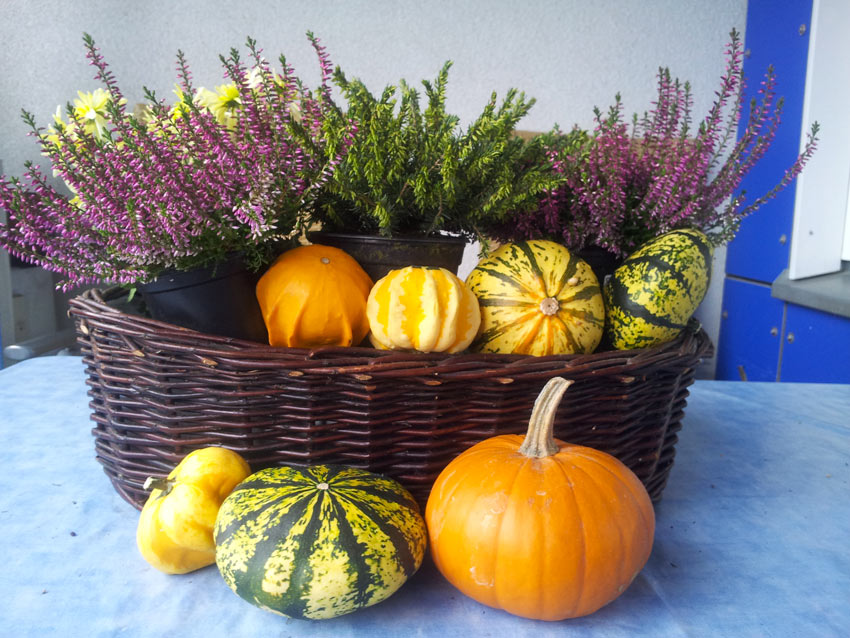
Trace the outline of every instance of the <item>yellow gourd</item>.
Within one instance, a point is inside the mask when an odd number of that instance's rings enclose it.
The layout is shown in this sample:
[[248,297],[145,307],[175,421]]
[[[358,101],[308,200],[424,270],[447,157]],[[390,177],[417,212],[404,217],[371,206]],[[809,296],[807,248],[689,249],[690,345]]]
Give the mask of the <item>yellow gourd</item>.
[[425,352],[443,352],[454,353],[466,349],[477,332],[481,320],[478,303],[474,295],[458,277],[446,269],[440,268],[409,266],[398,270],[393,270],[375,284],[370,292],[367,303],[367,314],[371,331],[371,342],[376,348],[414,350]]
[[137,545],[144,559],[155,568],[168,574],[180,574],[190,572],[215,562],[214,524],[221,504],[239,482],[244,480],[251,472],[247,463],[238,453],[219,447],[207,447],[189,453],[165,479],[148,479],[145,486],[153,489],[142,510],[137,529]]
[[369,325],[366,315],[366,300],[372,285],[372,280],[354,258],[338,248],[314,244],[295,248],[286,252],[263,274],[256,287],[256,294],[268,332],[270,345],[277,346],[306,348],[324,345],[352,346],[360,344],[368,333]]

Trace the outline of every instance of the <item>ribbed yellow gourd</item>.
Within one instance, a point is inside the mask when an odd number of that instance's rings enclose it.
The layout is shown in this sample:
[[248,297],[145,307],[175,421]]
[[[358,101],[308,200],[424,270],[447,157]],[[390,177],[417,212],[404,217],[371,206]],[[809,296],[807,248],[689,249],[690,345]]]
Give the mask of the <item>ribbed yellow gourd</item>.
[[371,331],[370,338],[375,348],[414,350],[425,352],[443,352],[454,353],[466,349],[477,333],[480,321],[480,311],[475,297],[462,280],[446,269],[411,266],[391,271],[376,283],[370,292],[367,303],[367,315]]
[[372,285],[372,280],[354,258],[338,248],[315,244],[295,248],[282,254],[263,275],[257,284],[256,293],[268,332],[270,345],[289,347],[312,347],[324,345],[355,346],[362,342],[369,329],[366,313],[366,300]]
[[601,340],[604,324],[604,304],[598,281],[589,265],[558,243],[541,239],[503,245],[478,264],[467,278],[467,283],[478,299],[482,317],[479,333],[472,345],[473,350],[483,352],[529,354],[537,356],[593,352]]

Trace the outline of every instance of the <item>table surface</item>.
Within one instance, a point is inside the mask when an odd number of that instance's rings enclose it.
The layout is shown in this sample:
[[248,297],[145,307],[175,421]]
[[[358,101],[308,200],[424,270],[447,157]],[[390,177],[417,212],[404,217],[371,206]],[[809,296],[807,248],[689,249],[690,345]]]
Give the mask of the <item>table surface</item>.
[[708,637],[849,636],[850,628],[850,386],[697,381],[692,387],[674,468],[657,512],[657,530],[651,559],[629,589],[615,601],[589,617],[552,623],[523,619],[480,605],[462,595],[445,582],[427,557],[421,570],[388,601],[330,621],[302,621],[279,617],[248,605],[229,590],[213,566],[182,576],[167,576],[146,565],[134,546],[138,512],[118,496],[95,460],[83,366],[79,357],[34,358],[0,371],[0,406],[5,440],[0,451],[0,553],[7,558],[0,575],[0,634],[19,636],[256,636],[509,636]]

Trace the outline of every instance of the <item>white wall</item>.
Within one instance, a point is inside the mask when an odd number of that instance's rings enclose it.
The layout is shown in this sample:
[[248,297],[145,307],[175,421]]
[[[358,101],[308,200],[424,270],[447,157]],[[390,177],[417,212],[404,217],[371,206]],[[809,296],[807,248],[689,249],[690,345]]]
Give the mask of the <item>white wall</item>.
[[560,0],[530,0],[525,2],[442,0],[413,2],[402,0],[317,0],[250,2],[210,0],[123,2],[103,0],[3,0],[0,4],[0,32],[2,67],[0,78],[0,154],[7,172],[18,173],[25,158],[37,159],[35,148],[17,114],[25,106],[47,125],[56,106],[74,97],[77,90],[97,87],[85,60],[81,36],[85,30],[95,38],[131,102],[140,100],[143,83],[171,98],[176,49],[185,50],[199,85],[220,84],[222,75],[217,56],[253,35],[271,58],[283,51],[304,78],[315,81],[319,71],[303,32],[311,28],[325,42],[333,61],[377,90],[403,76],[410,81],[433,77],[446,58],[454,61],[449,90],[450,107],[468,123],[480,110],[492,91],[516,87],[539,100],[522,127],[534,130],[575,123],[590,125],[593,106],[608,107],[617,91],[622,92],[627,111],[646,109],[654,95],[654,75],[659,65],[670,66],[674,73],[693,82],[697,114],[707,110],[723,68],[723,49],[732,26],[744,30],[746,0]]
[[520,128],[546,131],[556,122],[566,129],[575,123],[590,127],[594,105],[605,109],[619,90],[627,112],[648,110],[655,93],[655,72],[659,66],[669,66],[674,74],[693,83],[696,115],[707,112],[724,66],[723,50],[731,28],[745,31],[746,0],[528,0],[522,3],[494,0],[433,0],[414,2],[403,0],[301,0],[256,2],[201,0],[124,2],[103,0],[3,0],[0,4],[0,157],[7,173],[19,174],[26,159],[39,160],[36,147],[19,118],[20,107],[28,108],[46,126],[57,105],[72,99],[78,89],[91,90],[97,86],[85,61],[81,37],[84,30],[94,36],[130,102],[141,101],[143,83],[171,98],[175,52],[182,47],[192,65],[196,84],[210,86],[222,81],[217,55],[243,43],[247,34],[257,39],[271,59],[283,51],[301,77],[315,86],[319,70],[303,32],[311,28],[323,41],[335,63],[377,91],[402,77],[411,82],[433,77],[446,59],[455,61],[449,80],[449,107],[467,124],[478,114],[494,89],[501,95],[514,86],[539,100]]

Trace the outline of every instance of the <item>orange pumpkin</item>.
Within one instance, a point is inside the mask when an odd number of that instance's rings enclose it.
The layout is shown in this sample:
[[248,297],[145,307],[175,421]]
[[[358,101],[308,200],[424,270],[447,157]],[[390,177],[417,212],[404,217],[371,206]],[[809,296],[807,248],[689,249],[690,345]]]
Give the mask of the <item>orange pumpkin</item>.
[[552,438],[554,415],[563,393],[572,382],[556,377],[546,385],[535,403],[526,436],[502,435],[482,441],[455,458],[436,479],[425,509],[432,556],[440,572],[463,593],[481,603],[527,618],[557,620],[588,615],[618,597],[638,574],[651,555],[655,522],[651,501],[642,483],[626,466],[610,455],[587,447],[571,445]]
[[274,346],[299,347],[312,347],[324,345],[352,346],[360,344],[370,330],[366,312],[366,301],[373,283],[370,277],[352,257],[338,248],[314,244],[292,249],[282,254],[263,275],[257,284],[256,293],[269,335],[269,343]]

